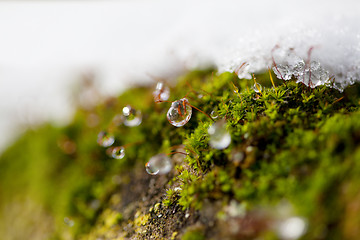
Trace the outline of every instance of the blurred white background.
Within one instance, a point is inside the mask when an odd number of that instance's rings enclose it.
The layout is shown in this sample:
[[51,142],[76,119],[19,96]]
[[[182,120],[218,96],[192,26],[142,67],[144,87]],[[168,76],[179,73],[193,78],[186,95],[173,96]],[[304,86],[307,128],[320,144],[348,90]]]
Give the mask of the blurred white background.
[[[102,93],[110,95],[119,93],[135,82],[150,82],[148,75],[164,76],[209,63],[215,64],[221,69],[227,69],[230,62],[247,55],[262,56],[269,53],[269,49],[283,39],[301,45],[299,38],[312,35],[315,44],[323,44],[318,39],[325,42],[331,38],[333,43],[324,48],[323,58],[331,58],[331,50],[338,45],[343,47],[350,44],[350,52],[360,48],[360,35],[357,31],[360,26],[360,1],[354,0],[332,1],[312,1],[308,0],[298,1],[263,0],[249,1],[224,0],[220,1],[203,0],[193,1],[148,0],[98,1],[30,1],[0,1],[0,151],[14,139],[22,130],[24,125],[50,120],[62,124],[70,119],[73,111],[71,96],[72,89],[79,81],[82,74],[90,71],[94,72]],[[344,56],[332,60],[334,66],[344,59]]]

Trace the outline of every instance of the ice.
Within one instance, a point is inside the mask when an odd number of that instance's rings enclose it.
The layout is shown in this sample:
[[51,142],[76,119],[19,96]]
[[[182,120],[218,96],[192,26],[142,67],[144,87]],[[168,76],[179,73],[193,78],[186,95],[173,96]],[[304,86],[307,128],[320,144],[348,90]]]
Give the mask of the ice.
[[329,72],[322,67],[319,61],[312,61],[309,67],[306,67],[302,75],[298,76],[297,78],[297,82],[300,82],[312,88],[322,85],[326,85],[325,84],[329,85],[330,83],[329,77]]
[[[360,81],[360,25],[356,24],[353,18],[341,16],[342,17],[331,17],[324,21],[319,18],[318,21],[299,21],[299,24],[292,23],[288,25],[285,23],[281,26],[272,26],[272,33],[264,29],[259,30],[267,34],[256,34],[246,35],[244,32],[240,41],[231,48],[222,61],[218,61],[219,69],[220,72],[235,72],[239,78],[244,78],[251,79],[251,73],[265,72],[267,68],[271,68],[279,79],[288,80],[292,78],[298,82],[313,88],[317,86],[324,85],[343,91],[348,86]],[[237,72],[238,67],[244,63],[247,64]]]
[[295,54],[293,50],[289,50],[287,54],[283,55],[282,57],[278,57],[279,63],[274,59],[274,64],[273,68],[272,68],[278,79],[287,80],[294,78],[297,83],[302,83],[307,86],[313,88],[322,85],[326,85],[330,86],[330,76],[329,72],[323,67],[319,61],[313,60],[309,63],[304,59]]

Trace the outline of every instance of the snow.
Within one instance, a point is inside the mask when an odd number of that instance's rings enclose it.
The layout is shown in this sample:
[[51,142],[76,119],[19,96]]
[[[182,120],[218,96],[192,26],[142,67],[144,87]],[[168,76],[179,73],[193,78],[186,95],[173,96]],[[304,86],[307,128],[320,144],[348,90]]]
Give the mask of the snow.
[[[99,84],[99,91],[104,94],[117,94],[135,83],[153,82],[149,76],[171,77],[175,74],[190,68],[215,64],[220,71],[233,71],[244,62],[248,63],[239,73],[240,77],[251,77],[250,73],[262,71],[272,66],[272,51],[276,45],[278,50],[273,51],[274,58],[278,64],[286,64],[289,48],[302,61],[307,64],[309,48],[313,48],[309,66],[315,67],[315,63],[320,64],[318,70],[320,75],[336,77],[336,88],[342,89],[360,78],[360,1],[354,0],[333,1],[327,0],[312,1],[308,0],[300,1],[263,0],[249,1],[225,0],[171,1],[165,0],[83,1],[0,1],[0,130],[3,136],[0,140],[0,151],[20,133],[19,125],[27,125],[49,120],[64,124],[70,119],[74,108],[71,96],[71,88],[78,83],[83,72],[93,71]],[[313,78],[315,85],[326,80],[317,81]]]
[[[305,72],[309,72],[310,66],[314,67],[318,65],[318,73],[321,80],[317,81],[315,71],[312,87],[328,83],[328,78],[332,76],[335,78],[334,87],[341,91],[347,86],[355,82],[360,80],[360,30],[359,17],[350,18],[345,16],[336,18],[329,16],[327,20],[307,22],[295,27],[291,26],[283,26],[281,32],[274,30],[278,35],[273,34],[254,41],[261,42],[261,46],[257,44],[246,49],[242,45],[244,40],[239,44],[235,48],[223,64],[219,63],[221,71],[235,71],[238,66],[245,62],[248,64],[240,73],[239,77],[251,79],[251,73],[264,71],[267,67],[272,67],[273,63],[272,58],[274,58],[275,63],[282,68],[285,76],[283,76],[284,80],[288,80],[292,75],[305,84],[309,86],[309,78],[304,77]],[[276,73],[280,80],[281,76],[275,68],[274,72]],[[308,55],[310,49],[312,49],[310,56]]]

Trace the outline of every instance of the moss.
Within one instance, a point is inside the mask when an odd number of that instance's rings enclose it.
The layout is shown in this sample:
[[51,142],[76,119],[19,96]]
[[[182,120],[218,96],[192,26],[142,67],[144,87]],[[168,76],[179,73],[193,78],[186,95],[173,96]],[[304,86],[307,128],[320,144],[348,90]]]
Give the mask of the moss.
[[[266,87],[258,94],[252,89],[253,81],[238,79],[231,73],[217,74],[207,71],[193,71],[179,78],[176,86],[171,89],[171,101],[187,96],[193,106],[218,119],[226,119],[226,127],[232,138],[230,146],[223,150],[212,149],[209,145],[208,127],[212,124],[212,120],[204,114],[193,109],[192,119],[182,128],[171,127],[166,118],[169,103],[154,104],[150,87],[142,87],[131,89],[116,98],[107,99],[92,109],[78,109],[72,122],[67,126],[59,128],[46,124],[35,130],[29,130],[0,157],[0,205],[2,209],[16,200],[20,209],[26,209],[25,199],[30,199],[52,225],[45,238],[64,239],[129,239],[254,239],[260,236],[270,239],[276,239],[276,233],[268,223],[279,221],[277,206],[285,200],[293,207],[293,214],[307,219],[309,228],[302,239],[357,239],[360,209],[357,205],[360,167],[360,108],[360,87],[357,83],[340,93],[325,86],[309,89],[292,81],[271,83],[269,74],[257,74],[256,81]],[[143,168],[150,157],[161,152],[172,155],[175,166],[169,174],[162,176],[149,176]],[[119,160],[111,159],[103,148],[96,144],[97,134],[103,130],[110,130],[115,136],[115,145],[127,145],[125,158]],[[142,111],[143,123],[137,127],[115,126],[112,120],[127,103]],[[21,232],[11,232],[5,228],[0,231],[5,236],[14,235],[19,239],[24,238]],[[247,207],[245,213],[236,215],[237,203]],[[0,223],[4,223],[14,212],[3,212]],[[181,147],[186,155],[177,156],[171,152]],[[98,123],[94,125],[88,122],[96,116]],[[23,219],[31,219],[30,213]],[[247,232],[240,229],[252,229]],[[68,219],[75,223],[69,224]]]
[[201,229],[190,229],[188,230],[187,230],[185,234],[182,236],[181,240],[204,240],[205,238],[205,237]]

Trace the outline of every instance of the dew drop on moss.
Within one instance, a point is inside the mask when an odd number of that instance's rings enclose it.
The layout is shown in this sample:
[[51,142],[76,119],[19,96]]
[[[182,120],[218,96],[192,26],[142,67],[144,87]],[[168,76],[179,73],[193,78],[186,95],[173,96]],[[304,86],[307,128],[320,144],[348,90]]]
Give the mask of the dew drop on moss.
[[254,83],[253,88],[253,89],[256,93],[260,93],[262,90],[262,86],[258,83]]
[[121,159],[125,157],[125,148],[122,146],[119,146],[112,148],[111,155],[114,159]]
[[160,174],[161,175],[166,174],[171,171],[172,167],[172,163],[171,160],[167,155],[163,154],[158,154],[154,156],[150,158],[150,159],[145,165],[147,173],[151,175],[156,175]]
[[212,119],[217,119],[218,117],[217,109],[215,107],[215,109],[211,111],[210,115]]
[[171,124],[176,127],[180,127],[185,125],[190,119],[192,114],[192,108],[189,103],[189,102],[186,98],[182,98],[182,99],[172,102],[172,104],[170,108],[167,113],[167,118],[170,123]]
[[134,127],[140,125],[142,121],[142,116],[141,111],[137,110],[133,108],[129,105],[125,107],[124,107],[122,111],[123,112],[124,120],[124,125],[130,127]]
[[108,133],[109,132],[103,131],[101,131],[98,135],[97,142],[100,146],[107,147],[111,146],[115,141],[115,139],[113,135]]
[[281,239],[291,240],[295,240],[300,238],[302,235],[306,233],[307,229],[307,224],[306,220],[300,217],[294,216],[295,217],[290,217],[280,222],[277,226],[277,230],[278,234]]
[[158,82],[155,89],[153,93],[154,101],[156,102],[160,102],[168,100],[170,96],[170,91],[169,87],[168,87],[162,82]]
[[231,142],[231,137],[229,133],[226,129],[226,122],[224,119],[214,123],[208,128],[208,132],[210,136],[210,140],[209,143],[212,148],[219,149],[224,149],[228,147]]
[[245,156],[244,152],[238,149],[234,148],[231,153],[231,161],[236,165],[238,165],[244,160]]
[[74,222],[73,220],[68,217],[65,217],[64,220],[64,222],[67,226],[72,227],[73,227],[75,223]]

